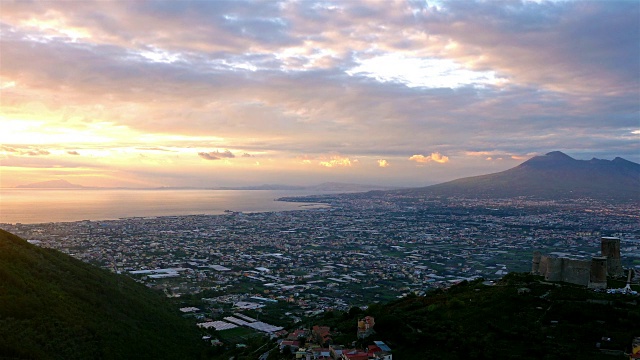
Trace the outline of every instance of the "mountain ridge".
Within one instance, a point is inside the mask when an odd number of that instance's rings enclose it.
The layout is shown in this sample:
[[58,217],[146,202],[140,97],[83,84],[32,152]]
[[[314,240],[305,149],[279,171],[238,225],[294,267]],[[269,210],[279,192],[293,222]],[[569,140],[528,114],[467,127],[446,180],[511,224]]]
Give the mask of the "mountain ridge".
[[553,151],[541,156],[536,156],[511,169],[496,173],[462,178],[430,186],[395,191],[396,193],[422,195],[471,197],[480,198],[507,198],[523,196],[545,199],[577,198],[584,197],[620,201],[640,201],[640,164],[617,157],[613,160],[592,159],[588,160],[577,160],[559,151]]

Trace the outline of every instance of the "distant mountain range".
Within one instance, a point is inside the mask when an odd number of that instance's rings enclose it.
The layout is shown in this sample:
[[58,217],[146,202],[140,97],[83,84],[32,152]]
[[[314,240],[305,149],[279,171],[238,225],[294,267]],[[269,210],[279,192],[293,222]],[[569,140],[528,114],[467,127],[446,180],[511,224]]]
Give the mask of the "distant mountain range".
[[454,196],[476,198],[509,198],[523,196],[547,199],[580,198],[589,198],[620,201],[640,201],[640,164],[617,157],[612,161],[593,158],[589,160],[577,160],[559,151],[554,151],[541,156],[536,156],[513,168],[499,173],[463,178],[427,187],[398,190],[398,192],[408,195]]

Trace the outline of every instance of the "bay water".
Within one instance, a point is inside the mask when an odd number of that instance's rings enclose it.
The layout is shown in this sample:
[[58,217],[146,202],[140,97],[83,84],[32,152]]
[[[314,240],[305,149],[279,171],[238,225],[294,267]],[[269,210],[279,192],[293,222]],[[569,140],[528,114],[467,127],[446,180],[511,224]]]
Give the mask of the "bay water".
[[307,209],[325,205],[291,202],[274,201],[279,197],[312,195],[309,191],[255,190],[193,190],[155,189],[151,190],[127,189],[35,189],[1,188],[0,193],[0,223],[33,223],[66,222],[85,220],[112,220],[121,218],[140,217],[173,216],[203,214],[211,215],[222,214],[226,211],[249,212],[283,211]]

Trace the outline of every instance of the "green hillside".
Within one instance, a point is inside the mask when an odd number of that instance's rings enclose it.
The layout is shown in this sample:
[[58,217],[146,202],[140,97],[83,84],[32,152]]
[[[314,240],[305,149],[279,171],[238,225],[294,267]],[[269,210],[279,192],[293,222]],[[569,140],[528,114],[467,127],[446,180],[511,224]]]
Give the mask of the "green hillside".
[[365,311],[353,307],[348,313],[329,313],[315,320],[317,324],[327,325],[339,332],[333,337],[336,343],[349,344],[356,339],[356,320],[368,314],[375,317],[375,334],[366,339],[365,344],[374,340],[383,340],[392,348],[395,358],[404,359],[628,359],[624,352],[629,352],[633,338],[640,335],[640,309],[637,296],[617,295],[594,292],[582,287],[565,284],[559,286],[540,282],[541,278],[525,274],[511,273],[495,286],[487,286],[478,281],[456,285],[445,291],[441,290],[434,291],[423,297],[411,296],[386,304],[374,304]]
[[87,264],[54,250],[39,248],[5,231],[0,230],[0,358],[37,359],[192,359],[201,357],[201,346],[197,330],[179,315],[162,296],[124,276],[114,274]]

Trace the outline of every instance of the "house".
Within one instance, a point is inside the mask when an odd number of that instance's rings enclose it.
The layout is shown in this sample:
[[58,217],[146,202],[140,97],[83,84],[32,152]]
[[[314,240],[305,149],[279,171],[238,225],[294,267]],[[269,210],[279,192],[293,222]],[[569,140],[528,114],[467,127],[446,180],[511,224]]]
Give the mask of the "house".
[[329,348],[313,348],[314,358],[317,359],[324,359],[328,360],[331,359],[331,353]]
[[329,346],[331,358],[335,360],[340,359],[344,350],[342,346],[338,345],[333,345],[333,344]]
[[312,341],[323,346],[327,346],[332,343],[332,340],[330,332],[330,327],[325,326],[321,326],[315,325],[312,329],[311,337]]
[[369,353],[360,351],[358,350],[350,350],[342,353],[342,355],[341,359],[344,360],[369,360]]
[[308,330],[306,329],[297,329],[293,332],[288,334],[287,339],[288,340],[296,340],[300,339],[305,338],[308,336]]
[[358,321],[357,336],[362,339],[369,336],[375,332],[373,328],[375,324],[374,317],[370,316],[366,316]]
[[380,360],[392,360],[391,349],[382,341],[374,341],[374,345],[369,345],[368,350],[369,350],[369,354],[373,359]]
[[300,347],[300,342],[296,340],[295,341],[289,340],[284,340],[280,343],[279,348],[281,352],[288,346],[289,347],[291,352],[297,352]]

